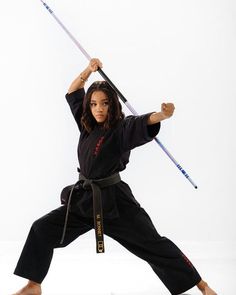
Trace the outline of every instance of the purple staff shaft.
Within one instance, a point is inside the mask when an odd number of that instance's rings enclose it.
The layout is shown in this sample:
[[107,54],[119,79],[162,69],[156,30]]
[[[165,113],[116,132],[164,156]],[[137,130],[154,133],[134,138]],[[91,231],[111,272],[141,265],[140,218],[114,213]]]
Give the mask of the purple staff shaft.
[[[90,56],[76,39],[64,25],[53,12],[51,9],[44,1],[40,0],[48,11],[53,16],[56,21],[66,33],[79,49],[89,61],[92,60]],[[194,187],[197,190],[197,186],[194,182],[186,172],[165,147],[160,141],[157,137],[154,138],[156,142],[161,148],[169,158],[181,172],[189,181]],[[135,110],[129,103],[125,97],[123,95],[117,88],[105,73],[99,67],[98,71],[100,74],[109,84],[116,92],[120,98],[125,104],[127,107],[134,115],[138,115],[138,114]]]

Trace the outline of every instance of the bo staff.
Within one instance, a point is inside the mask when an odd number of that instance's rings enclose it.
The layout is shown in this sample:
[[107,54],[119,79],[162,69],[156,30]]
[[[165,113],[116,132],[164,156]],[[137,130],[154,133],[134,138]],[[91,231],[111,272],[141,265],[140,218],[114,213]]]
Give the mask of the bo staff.
[[[51,9],[44,1],[40,0],[48,11],[53,16],[56,21],[66,33],[79,49],[83,54],[89,61],[92,60],[90,56],[81,45],[69,31],[53,12]],[[171,154],[164,146],[160,141],[157,137],[154,138],[156,142],[166,154],[169,158],[181,172],[189,181],[194,187],[197,190],[197,186],[186,172],[182,167],[175,159]],[[123,95],[109,78],[103,71],[100,67],[98,70],[100,74],[109,84],[116,92],[119,97],[124,103],[127,107],[134,115],[138,115],[138,114]]]

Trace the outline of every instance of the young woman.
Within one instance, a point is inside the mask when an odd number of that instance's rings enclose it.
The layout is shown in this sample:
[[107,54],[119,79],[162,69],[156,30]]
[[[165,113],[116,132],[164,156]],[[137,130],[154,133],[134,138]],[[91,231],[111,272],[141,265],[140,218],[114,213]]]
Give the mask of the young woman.
[[160,122],[171,117],[174,111],[174,105],[170,103],[163,103],[160,112],[155,112],[139,116],[132,116],[124,117],[117,95],[107,82],[103,81],[93,83],[88,89],[86,95],[84,91],[84,85],[91,73],[97,71],[98,67],[103,67],[99,59],[92,59],[87,67],[73,82],[69,88],[66,98],[80,131],[80,136],[78,148],[78,156],[80,167],[79,181],[73,187],[69,186],[63,190],[62,195],[66,204],[35,221],[32,226],[14,273],[29,280],[26,286],[14,295],[41,295],[41,284],[48,271],[53,254],[54,248],[64,247],[81,235],[95,227],[97,252],[104,252],[103,233],[113,238],[137,256],[147,261],[157,275],[172,294],[176,295],[186,291],[196,285],[204,295],[217,295],[201,278],[194,266],[175,244],[165,237],[159,235],[148,215],[135,199],[128,185],[120,179],[119,172],[125,169],[129,159],[130,151],[134,148],[149,142],[158,134],[160,127]]

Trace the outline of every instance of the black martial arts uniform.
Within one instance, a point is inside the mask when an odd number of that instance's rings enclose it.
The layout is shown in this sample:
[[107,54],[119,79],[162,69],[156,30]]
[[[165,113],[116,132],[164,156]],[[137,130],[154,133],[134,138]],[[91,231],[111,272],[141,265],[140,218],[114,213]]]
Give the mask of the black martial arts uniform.
[[[191,288],[201,281],[201,277],[188,259],[178,248],[175,244],[165,237],[159,235],[148,215],[135,199],[128,185],[121,181],[116,184],[102,189],[102,201],[103,211],[104,233],[117,241],[134,254],[148,262],[154,271],[173,295],[179,294]],[[105,131],[99,124],[89,133],[81,126],[82,105],[84,94],[83,88],[65,96],[80,130],[80,138],[78,148],[78,155],[81,172],[86,178],[93,179],[103,178],[124,170],[129,160],[130,150],[152,140],[160,130],[160,123],[147,126],[147,120],[150,114],[139,116],[130,116],[122,120],[113,128]],[[20,276],[41,284],[48,271],[53,254],[53,249],[66,246],[74,240],[94,227],[93,218],[93,198],[91,190],[85,190],[80,186],[74,191],[69,214],[67,228],[64,242],[60,246],[60,241],[65,218],[66,206],[62,206],[42,217],[33,223],[14,273]]]

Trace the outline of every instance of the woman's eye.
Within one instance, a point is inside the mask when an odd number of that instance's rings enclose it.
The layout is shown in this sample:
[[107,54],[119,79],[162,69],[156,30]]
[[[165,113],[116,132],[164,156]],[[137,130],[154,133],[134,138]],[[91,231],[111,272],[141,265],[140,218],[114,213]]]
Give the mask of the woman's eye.
[[[107,106],[108,106],[109,102],[107,101],[108,102],[103,102],[100,104],[99,105],[104,107]],[[91,102],[90,105],[90,107],[96,107],[97,105],[97,103],[95,103]]]

